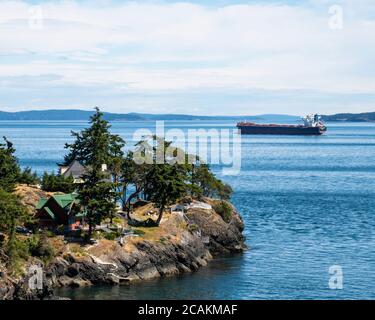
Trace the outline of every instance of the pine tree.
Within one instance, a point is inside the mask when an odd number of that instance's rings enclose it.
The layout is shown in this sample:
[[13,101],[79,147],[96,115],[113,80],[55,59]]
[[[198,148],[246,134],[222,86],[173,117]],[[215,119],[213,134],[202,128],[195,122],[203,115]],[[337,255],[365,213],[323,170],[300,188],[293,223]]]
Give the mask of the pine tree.
[[14,190],[15,186],[19,179],[20,175],[20,168],[17,160],[15,156],[14,157],[15,150],[12,143],[4,137],[5,144],[0,144],[0,188],[6,191],[11,192]]
[[6,246],[6,250],[8,257],[8,264],[11,266],[17,257],[16,239],[15,235],[16,229],[17,224],[21,224],[28,219],[27,212],[25,208],[21,203],[19,197],[15,195],[4,190],[0,189],[0,231],[4,231],[8,233],[8,241]]
[[[138,165],[134,162],[133,155],[134,155],[132,151],[129,151],[121,163],[121,168],[119,178],[118,191],[120,196],[119,196],[122,206],[122,210],[127,212],[129,219],[130,204],[133,199],[138,196],[143,189],[145,172],[144,165]],[[133,187],[132,191],[128,196],[128,190],[131,186]]]
[[13,194],[16,184],[20,179],[20,173],[21,171],[16,158],[14,155],[15,151],[13,144],[4,137],[5,144],[0,144],[0,230],[8,233],[8,239],[6,251],[8,256],[8,263],[12,264],[17,256],[16,247],[15,229],[17,224],[20,224],[26,221],[27,215],[26,210],[20,201],[19,197]]
[[194,166],[193,181],[192,183],[194,187],[194,192],[196,196],[217,197],[225,200],[229,200],[232,193],[232,188],[227,184],[223,183],[220,179],[216,178],[214,174],[212,173],[208,164],[202,163],[197,164],[199,165]]
[[20,174],[18,181],[19,183],[24,184],[30,185],[39,183],[40,181],[40,180],[36,172],[32,172],[32,168],[28,167],[26,167]]
[[62,175],[55,175],[53,171],[50,175],[46,171],[43,175],[41,182],[41,186],[42,190],[49,192],[56,192],[71,193],[75,191],[76,187],[74,183],[74,178],[71,176],[66,177]]
[[[96,111],[90,119],[90,127],[78,133],[73,132],[72,134],[75,140],[72,144],[66,144],[66,148],[71,150],[65,158],[65,161],[77,160],[85,166],[88,172],[83,177],[84,182],[78,185],[78,192],[81,203],[86,209],[89,229],[88,237],[90,240],[94,226],[100,223],[106,217],[112,217],[115,211],[116,205],[116,200],[118,196],[116,190],[118,181],[114,181],[111,170],[114,170],[119,158],[123,156],[122,149],[125,143],[122,138],[117,135],[113,135],[109,132],[110,126],[108,122],[103,119],[103,113],[96,107]],[[103,165],[107,166],[107,170],[103,170]]]
[[[203,196],[212,197],[228,200],[232,192],[231,187],[220,180],[211,172],[209,165],[203,163],[198,156],[187,154],[177,147],[172,147],[172,143],[156,136],[152,136],[150,144],[150,139],[141,141],[136,144],[137,149],[135,153],[139,157],[151,161],[152,164],[136,164],[132,158],[133,165],[129,164],[129,167],[123,173],[134,187],[134,191],[128,198],[126,207],[129,207],[130,201],[142,192],[146,199],[153,202],[159,209],[159,215],[155,224],[159,225],[166,207],[174,203],[185,195],[189,195],[199,198]],[[160,158],[164,160],[164,164],[159,162]],[[185,161],[176,161],[180,157]]]
[[[153,155],[154,163],[150,166],[146,176],[145,192],[149,200],[153,202],[159,210],[159,214],[156,223],[154,224],[159,225],[162,219],[166,206],[173,204],[180,198],[185,195],[188,187],[187,182],[188,181],[187,168],[185,165],[172,162],[166,156],[167,149],[171,146],[171,142],[170,142],[154,137],[158,144],[154,148],[154,153]],[[157,163],[156,159],[161,149],[164,154],[164,164]]]

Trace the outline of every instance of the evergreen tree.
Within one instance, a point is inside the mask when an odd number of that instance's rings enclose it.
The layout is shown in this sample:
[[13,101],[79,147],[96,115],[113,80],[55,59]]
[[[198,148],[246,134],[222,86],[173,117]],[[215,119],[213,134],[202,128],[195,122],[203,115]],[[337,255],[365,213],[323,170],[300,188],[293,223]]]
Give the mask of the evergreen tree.
[[26,167],[20,174],[19,176],[18,183],[30,185],[34,184],[38,184],[40,181],[40,180],[36,172],[32,172],[32,170],[30,167]]
[[[123,166],[125,161],[123,149],[125,145],[124,140],[120,136],[116,135],[110,135],[110,142],[109,146],[110,150],[109,155],[107,163],[108,163],[108,169],[112,176],[113,185],[112,187],[115,194],[115,203],[122,201],[123,197],[123,188],[122,190],[123,182],[121,179]],[[113,210],[110,213],[110,222],[112,225],[113,215]]]
[[62,175],[55,175],[52,171],[51,175],[46,172],[45,172],[42,177],[41,186],[42,190],[49,192],[56,192],[71,193],[75,191],[76,187],[74,183],[74,178],[71,176],[66,177]]
[[194,193],[198,197],[202,196],[209,197],[217,197],[225,200],[229,200],[232,193],[232,188],[227,184],[223,183],[220,179],[216,178],[214,174],[212,173],[208,164],[200,163],[194,167],[193,180],[192,184],[195,186]]
[[5,144],[0,144],[0,231],[6,232],[8,235],[8,240],[6,250],[8,257],[8,263],[12,264],[17,256],[15,230],[17,224],[20,224],[26,221],[27,215],[26,210],[20,201],[19,197],[13,194],[16,184],[19,180],[21,171],[16,158],[14,155],[15,149],[13,148],[13,144],[4,137]]
[[17,257],[17,250],[15,233],[16,231],[16,226],[25,222],[28,218],[27,212],[25,208],[20,201],[19,197],[0,188],[0,231],[7,232],[8,236],[8,241],[6,246],[6,250],[8,257],[8,263],[11,267]]
[[180,169],[182,168],[175,164],[174,165],[166,164],[154,164],[151,169],[147,176],[148,181],[151,182],[146,186],[148,187],[146,191],[148,195],[149,200],[153,201],[159,210],[159,215],[155,225],[159,225],[161,221],[165,207],[174,203],[180,198],[185,195],[187,189],[185,172]]
[[[118,191],[120,195],[120,199],[122,206],[122,210],[127,212],[129,216],[129,214],[131,201],[138,196],[143,189],[145,172],[144,169],[145,167],[142,165],[138,165],[134,162],[133,155],[134,155],[132,151],[129,151],[122,161],[121,166],[121,170],[120,174],[119,179]],[[132,192],[128,195],[128,191]]]
[[[72,132],[73,137],[75,137],[75,141],[71,144],[65,144],[70,151],[65,158],[66,162],[73,159],[77,160],[87,168],[87,172],[83,177],[84,182],[78,185],[78,192],[81,203],[86,209],[89,226],[89,232],[88,237],[90,240],[93,229],[96,224],[100,224],[103,218],[113,216],[116,206],[116,200],[118,196],[116,191],[117,183],[113,181],[113,177],[110,171],[117,165],[116,161],[123,155],[121,150],[125,143],[118,135],[113,135],[109,133],[110,126],[108,122],[103,119],[103,113],[96,107],[96,112],[90,119],[90,127],[78,133]],[[107,170],[103,170],[103,165],[107,166]]]
[[3,137],[5,144],[0,144],[0,188],[6,191],[11,192],[14,190],[15,186],[19,179],[20,175],[20,168],[17,160],[15,156],[14,157],[15,150],[12,143],[5,138],[7,137]]
[[[153,150],[153,157],[154,161],[152,165],[151,164],[146,175],[145,192],[149,200],[153,202],[159,210],[159,214],[155,225],[159,225],[162,219],[165,207],[174,203],[180,198],[185,195],[188,187],[187,183],[188,179],[187,171],[187,167],[181,164],[175,163],[172,159],[168,159],[166,152],[171,145],[171,143],[159,138],[154,137],[154,141],[156,139],[157,143]],[[161,154],[159,152],[164,152],[164,162],[162,165],[156,161],[157,156]]]
[[[156,224],[159,225],[162,218],[165,207],[174,203],[179,199],[186,195],[190,195],[197,198],[204,196],[209,197],[215,197],[227,200],[231,197],[232,190],[230,186],[224,183],[211,172],[209,165],[202,163],[198,156],[186,154],[184,151],[176,147],[172,147],[172,143],[154,136],[150,139],[142,140],[136,144],[137,148],[135,154],[139,157],[147,160],[147,163],[137,164],[143,162],[136,159],[134,155],[128,155],[127,165],[123,170],[123,175],[127,182],[134,186],[133,192],[127,199],[126,207],[129,208],[132,199],[142,193],[147,200],[154,202],[159,209],[159,214]],[[160,163],[160,159],[164,159],[164,163]],[[178,159],[185,161],[175,161]]]

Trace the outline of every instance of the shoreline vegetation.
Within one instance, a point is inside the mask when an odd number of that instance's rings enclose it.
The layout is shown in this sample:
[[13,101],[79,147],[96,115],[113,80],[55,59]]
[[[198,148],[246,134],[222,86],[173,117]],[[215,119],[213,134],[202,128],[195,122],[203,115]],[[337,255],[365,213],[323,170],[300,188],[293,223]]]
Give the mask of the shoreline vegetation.
[[[60,166],[60,174],[46,173],[40,179],[29,167],[22,171],[14,155],[15,149],[12,143],[4,137],[5,143],[0,145],[0,299],[53,299],[53,288],[61,286],[73,287],[102,284],[119,284],[194,271],[208,263],[214,256],[242,252],[246,249],[242,232],[244,228],[242,219],[229,200],[233,189],[214,176],[209,167],[196,156],[186,154],[167,141],[156,136],[146,137],[131,150],[124,152],[125,142],[121,137],[110,133],[110,126],[103,113],[97,108],[90,118],[90,126],[80,132],[72,132],[75,141],[65,146],[68,151]],[[44,274],[41,288],[32,291],[29,286],[29,280],[33,275],[29,271],[32,266],[40,267]],[[78,180],[62,173],[62,168],[72,168],[72,163],[78,163],[83,171]],[[182,163],[174,160],[181,156],[185,159]],[[164,163],[157,161],[161,155]]]

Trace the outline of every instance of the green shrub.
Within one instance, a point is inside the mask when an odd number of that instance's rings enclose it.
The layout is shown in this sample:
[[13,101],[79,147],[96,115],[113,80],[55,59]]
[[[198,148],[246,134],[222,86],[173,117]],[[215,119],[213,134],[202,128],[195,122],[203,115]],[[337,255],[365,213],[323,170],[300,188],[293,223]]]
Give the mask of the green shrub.
[[160,237],[159,241],[162,243],[164,243],[168,240],[164,237]]
[[28,245],[29,251],[32,256],[40,258],[45,262],[49,262],[55,255],[54,249],[53,248],[50,243],[49,244],[48,238],[46,233],[41,233],[43,234],[33,236],[28,239]]
[[145,235],[145,232],[142,230],[139,229],[135,229],[133,230],[134,234],[141,236]]
[[113,232],[109,233],[105,233],[104,235],[104,238],[108,240],[114,240],[116,238],[116,234]]
[[108,240],[114,240],[121,235],[120,232],[114,231],[115,232],[108,233],[104,233],[104,238]]
[[124,220],[118,217],[114,217],[113,219],[113,223],[116,224],[117,224],[121,225],[123,221]]
[[31,253],[32,251],[33,253],[35,249],[36,250],[37,247],[39,242],[40,236],[39,234],[34,234],[27,238],[27,239],[26,243],[28,247],[28,251]]
[[200,231],[199,230],[199,228],[197,224],[189,224],[188,226],[188,230],[192,232]]
[[25,263],[28,260],[29,256],[29,252],[27,242],[23,241],[19,239],[15,238],[13,242],[12,241],[13,251],[12,249],[13,254],[12,258],[9,262],[8,269],[12,275],[16,276],[20,276],[24,273],[24,269]]
[[14,243],[13,243],[15,251],[16,259],[18,259],[27,260],[29,256],[29,250],[28,243],[17,238],[15,238]]
[[53,238],[55,237],[55,233],[54,232],[50,230],[47,230],[43,232],[43,236],[44,235],[49,238]]
[[[99,240],[103,238],[103,234],[99,231],[95,231],[94,233],[93,231],[92,238],[94,239]],[[84,239],[86,235],[86,233],[84,232],[82,232],[83,236]]]
[[229,223],[231,219],[232,213],[232,209],[230,205],[225,201],[220,201],[219,203],[213,206],[213,208],[217,214],[219,214],[225,222]]

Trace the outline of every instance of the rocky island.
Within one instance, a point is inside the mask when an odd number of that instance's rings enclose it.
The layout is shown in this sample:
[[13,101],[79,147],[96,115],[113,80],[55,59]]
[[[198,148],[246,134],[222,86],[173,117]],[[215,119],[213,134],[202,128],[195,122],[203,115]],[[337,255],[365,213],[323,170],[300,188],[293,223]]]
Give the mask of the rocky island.
[[196,155],[187,154],[163,138],[154,136],[144,138],[135,145],[135,149],[124,152],[125,141],[119,136],[111,134],[103,113],[97,109],[90,119],[90,127],[78,132],[71,132],[76,141],[65,146],[69,151],[60,165],[58,175],[45,172],[42,177],[28,168],[20,169],[12,143],[4,137],[5,143],[0,145],[0,299],[54,299],[53,290],[58,287],[78,287],[105,284],[117,285],[194,271],[205,266],[215,256],[241,252],[245,250],[242,219],[230,202],[232,188],[216,177],[205,162]]

